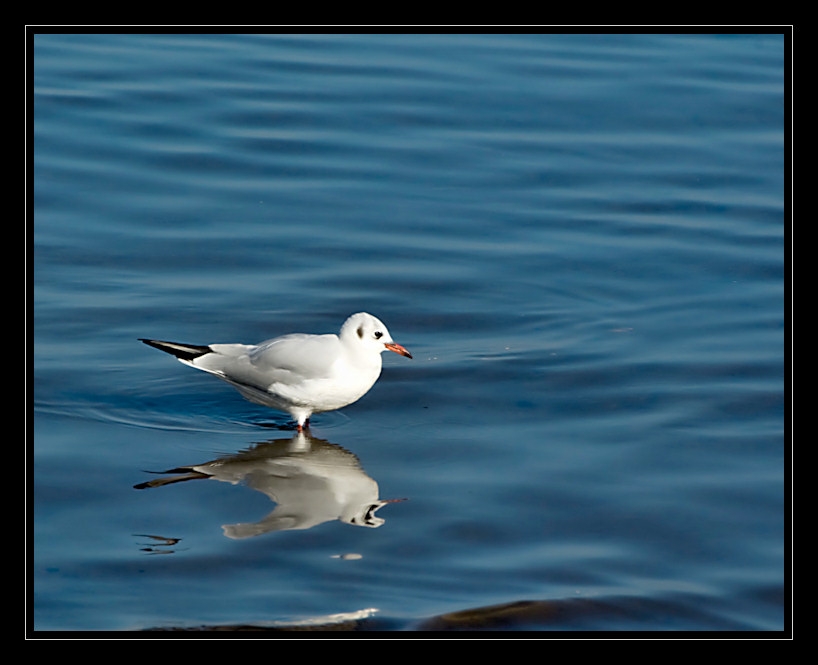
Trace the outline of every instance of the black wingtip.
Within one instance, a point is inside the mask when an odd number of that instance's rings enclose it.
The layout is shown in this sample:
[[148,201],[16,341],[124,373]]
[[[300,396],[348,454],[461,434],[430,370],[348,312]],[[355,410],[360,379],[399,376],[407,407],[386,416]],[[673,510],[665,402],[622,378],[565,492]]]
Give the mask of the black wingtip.
[[172,355],[181,360],[193,360],[212,351],[209,346],[194,345],[147,339],[143,338],[137,338],[142,342],[152,347]]

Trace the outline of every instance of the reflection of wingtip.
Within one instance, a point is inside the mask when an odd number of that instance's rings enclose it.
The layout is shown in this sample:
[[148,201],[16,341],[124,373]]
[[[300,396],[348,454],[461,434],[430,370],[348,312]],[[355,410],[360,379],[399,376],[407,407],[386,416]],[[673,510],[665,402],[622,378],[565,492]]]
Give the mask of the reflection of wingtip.
[[[198,479],[209,478],[209,475],[200,473],[195,471],[191,471],[183,475],[179,475],[170,477],[165,477],[152,480],[137,484],[132,487],[135,489],[144,489],[162,486],[185,481]],[[171,473],[178,470],[173,470],[165,473]],[[147,472],[150,473],[157,473],[155,472]]]

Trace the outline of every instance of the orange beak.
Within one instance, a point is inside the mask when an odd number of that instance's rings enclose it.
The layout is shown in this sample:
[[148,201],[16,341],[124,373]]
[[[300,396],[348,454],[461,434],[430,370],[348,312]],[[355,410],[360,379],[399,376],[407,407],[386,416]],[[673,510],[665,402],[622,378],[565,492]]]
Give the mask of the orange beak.
[[385,347],[389,350],[412,359],[412,355],[401,345],[395,342],[387,343],[386,342]]

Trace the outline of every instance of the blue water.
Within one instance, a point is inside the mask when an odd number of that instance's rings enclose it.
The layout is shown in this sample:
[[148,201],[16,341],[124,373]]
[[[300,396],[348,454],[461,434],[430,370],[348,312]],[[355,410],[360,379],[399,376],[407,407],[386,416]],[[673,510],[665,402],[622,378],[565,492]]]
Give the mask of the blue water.
[[[366,630],[505,630],[782,631],[788,611],[785,467],[785,41],[783,35],[38,35],[33,36],[33,232],[30,237],[33,329],[29,459],[29,627],[41,632],[335,625]],[[349,313],[364,310],[379,316],[415,359],[386,354],[380,382],[354,406],[314,417],[309,437],[297,437],[287,416],[245,401],[229,386],[137,342],[141,336],[194,343],[254,342],[289,332],[335,332]],[[216,461],[226,475],[136,489],[166,470]],[[344,512],[385,498],[371,527],[356,526]]]

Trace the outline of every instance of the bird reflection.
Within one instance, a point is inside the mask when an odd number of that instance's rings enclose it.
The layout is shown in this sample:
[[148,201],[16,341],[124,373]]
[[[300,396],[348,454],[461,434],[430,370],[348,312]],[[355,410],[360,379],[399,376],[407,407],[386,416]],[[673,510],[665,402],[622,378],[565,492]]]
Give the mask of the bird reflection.
[[242,483],[265,494],[277,504],[274,510],[259,522],[223,525],[224,534],[229,538],[240,539],[275,531],[307,529],[328,521],[338,520],[351,525],[377,528],[386,521],[375,514],[380,507],[403,499],[378,500],[378,484],[362,470],[358,457],[339,446],[313,437],[307,432],[298,432],[290,439],[279,439],[257,444],[241,452],[198,465],[178,467],[160,473],[177,474],[134,485],[136,489],[152,488],[190,480],[213,479],[234,484]]

